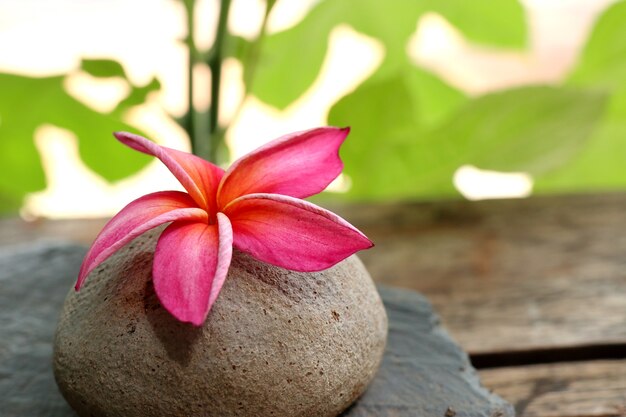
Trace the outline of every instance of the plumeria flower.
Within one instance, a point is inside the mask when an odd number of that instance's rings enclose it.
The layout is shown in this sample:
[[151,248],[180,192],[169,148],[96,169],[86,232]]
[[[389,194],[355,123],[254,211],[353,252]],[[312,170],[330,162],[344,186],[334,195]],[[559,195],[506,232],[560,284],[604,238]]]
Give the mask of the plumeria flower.
[[160,146],[140,136],[123,132],[114,133],[115,137],[124,144],[140,152],[154,156],[161,160],[188,192],[165,191],[148,194],[130,203],[108,222],[95,240],[82,263],[75,289],[79,290],[91,271],[114,253],[139,235],[162,224],[169,223],[158,239],[154,255],[152,275],[155,291],[162,305],[178,320],[199,326],[204,322],[221,289],[228,272],[234,247],[262,261],[291,270],[309,272],[326,269],[358,251],[373,246],[370,240],[352,225],[333,213],[301,199],[321,192],[341,172],[343,165],[337,152],[349,132],[348,128],[325,127],[290,134],[277,139],[238,160],[226,171],[194,155]]

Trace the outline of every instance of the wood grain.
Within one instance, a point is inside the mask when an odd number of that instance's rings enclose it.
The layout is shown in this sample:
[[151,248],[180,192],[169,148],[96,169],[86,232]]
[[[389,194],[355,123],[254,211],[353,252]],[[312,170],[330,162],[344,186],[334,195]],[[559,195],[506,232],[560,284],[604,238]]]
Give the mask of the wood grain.
[[518,417],[621,417],[626,416],[626,360],[614,360],[612,361],[594,361],[493,369],[480,371],[480,375],[485,385],[515,405]]
[[472,354],[554,349],[579,345],[612,344],[624,345],[626,341],[626,195],[606,195],[591,197],[546,197],[521,200],[388,205],[384,206],[356,206],[338,209],[373,240],[377,247],[360,255],[377,282],[418,290],[426,295],[443,317],[444,323],[461,345]]
[[25,221],[21,219],[13,217],[7,218],[0,218],[0,247],[16,245],[22,243],[32,244],[36,242],[57,241],[63,240],[87,245],[91,243],[108,219],[97,218],[91,219],[56,220],[38,219],[31,221]]

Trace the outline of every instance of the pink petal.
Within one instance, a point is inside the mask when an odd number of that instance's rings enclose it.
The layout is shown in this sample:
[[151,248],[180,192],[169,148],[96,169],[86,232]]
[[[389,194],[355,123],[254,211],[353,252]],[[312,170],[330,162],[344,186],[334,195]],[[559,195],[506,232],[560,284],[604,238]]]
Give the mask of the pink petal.
[[338,216],[311,203],[291,197],[273,194],[250,194],[239,198],[228,205],[224,211],[232,223],[235,247],[252,255],[262,261],[296,271],[316,271],[326,269],[356,252],[373,246],[370,240],[354,227]]
[[107,223],[97,237],[86,255],[82,263],[75,289],[79,290],[85,279],[91,271],[115,252],[136,237],[150,229],[165,223],[177,220],[184,220],[207,221],[207,212],[196,207],[195,203],[186,193],[175,191],[164,191],[146,195],[130,203]]
[[153,275],[155,291],[162,305],[178,320],[191,323],[197,326],[202,324],[221,289],[228,272],[232,255],[232,230],[228,218],[221,213],[217,214],[218,223],[212,225],[201,223],[176,222],[166,228],[157,244],[153,267]]
[[224,173],[222,169],[194,155],[184,152],[161,146],[141,136],[125,132],[115,132],[115,137],[124,144],[136,150],[156,157],[161,160],[180,182],[200,207],[206,209],[212,214],[217,213],[215,197],[219,183]]
[[349,132],[349,128],[324,127],[290,134],[275,140],[236,161],[227,171],[222,180],[218,193],[219,206],[223,207],[236,198],[246,194],[257,193],[271,193],[287,195],[299,198],[303,198],[322,192],[329,183],[339,175],[343,166],[338,154],[339,148]]

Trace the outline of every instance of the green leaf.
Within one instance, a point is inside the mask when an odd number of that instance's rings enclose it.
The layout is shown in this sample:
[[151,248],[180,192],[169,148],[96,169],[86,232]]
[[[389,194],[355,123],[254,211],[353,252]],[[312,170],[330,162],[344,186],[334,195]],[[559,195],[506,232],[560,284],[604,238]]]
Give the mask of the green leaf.
[[415,109],[407,90],[406,84],[402,78],[398,77],[364,86],[341,100],[332,108],[328,118],[331,125],[342,126],[351,125],[351,132],[349,138],[342,147],[341,154],[345,164],[345,171],[353,180],[350,192],[351,197],[372,198],[383,198],[389,195],[394,195],[398,191],[394,186],[399,186],[392,178],[405,178],[406,168],[402,165],[401,156],[397,152],[398,146],[403,142],[406,132],[415,129],[414,121]]
[[[251,42],[243,37],[235,35],[229,33],[225,33],[226,39],[224,43],[224,57],[229,57],[237,59],[243,61],[249,53],[251,46]],[[205,59],[208,63],[213,53],[213,49],[210,49],[205,55]]]
[[470,1],[464,0],[433,0],[430,4],[432,9],[443,15],[447,20],[457,28],[471,41],[483,44],[506,48],[522,48],[526,46],[527,40],[527,29],[525,12],[519,0],[474,0]]
[[319,2],[299,24],[285,31],[266,37],[258,64],[255,70],[254,82],[250,91],[263,101],[281,109],[285,108],[299,97],[313,84],[319,73],[327,51],[330,31],[341,23],[349,24],[357,31],[380,40],[386,47],[386,64],[394,71],[395,63],[403,65],[406,58],[406,43],[416,27],[417,19],[422,12],[424,1],[394,0],[387,2],[363,2],[359,0],[333,0]]
[[347,197],[364,200],[411,197],[436,194],[455,194],[451,179],[451,173],[445,172],[416,180],[419,170],[424,174],[422,166],[416,169],[408,152],[422,155],[422,150],[428,152],[423,145],[414,140],[421,135],[418,123],[418,109],[415,97],[411,95],[409,85],[403,73],[398,75],[378,82],[367,83],[334,105],[329,115],[329,123],[337,126],[352,125],[351,134],[342,148],[341,154],[345,164],[345,171],[352,180],[352,186]]
[[624,168],[626,157],[626,88],[612,96],[607,111],[598,127],[584,148],[575,159],[561,169],[536,180],[534,190],[539,193],[554,192],[587,192],[605,190],[618,190],[626,187],[626,172]]
[[346,197],[359,199],[412,198],[432,198],[458,195],[453,186],[453,174],[462,165],[471,164],[480,168],[504,171],[523,171],[540,174],[562,165],[583,146],[602,115],[605,99],[604,95],[579,89],[562,89],[543,87],[529,87],[489,95],[467,102],[441,124],[434,127],[420,123],[418,100],[411,94],[404,75],[378,83],[366,85],[343,99],[333,107],[329,116],[329,123],[339,125],[352,124],[354,129],[342,152],[347,172],[354,185]]
[[138,86],[131,86],[131,90],[127,97],[122,100],[115,109],[115,113],[121,114],[124,111],[134,106],[140,105],[146,101],[149,93],[160,90],[161,88],[161,84],[159,80],[155,76],[149,83],[144,86],[136,87]]
[[626,29],[626,1],[620,1],[609,8],[598,20],[580,58],[578,65],[569,78],[569,83],[576,85],[593,85],[599,87],[612,89],[622,87],[626,79]]
[[391,0],[386,2],[354,0],[328,0],[320,2],[295,26],[285,31],[264,38],[262,50],[257,64],[244,65],[248,80],[250,71],[254,71],[253,83],[248,90],[263,101],[282,110],[298,98],[313,84],[319,73],[327,51],[330,31],[339,24],[345,23],[357,31],[381,41],[385,48],[385,57],[381,67],[387,78],[407,63],[406,44],[416,29],[418,20],[427,11],[439,12],[449,19],[472,40],[496,46],[523,46],[526,38],[525,16],[518,0],[500,0],[496,2],[485,0],[468,1],[464,0]]
[[468,100],[464,93],[450,86],[434,75],[426,71],[408,64],[402,71],[407,84],[408,92],[412,96],[418,110],[418,114],[419,124],[424,127],[430,127],[442,123],[451,113]]
[[150,159],[135,152],[128,151],[111,136],[113,131],[134,129],[113,115],[101,114],[91,109],[70,96],[63,88],[63,77],[33,78],[9,74],[0,74],[0,154],[0,164],[3,168],[0,178],[0,211],[15,208],[27,193],[40,190],[45,187],[45,179],[40,160],[33,138],[36,129],[43,124],[49,124],[72,131],[78,136],[80,153],[85,163],[105,178],[112,181],[122,179],[142,168]]
[[480,168],[501,171],[524,171],[537,175],[563,165],[583,147],[603,113],[606,101],[606,95],[595,92],[578,89],[542,87],[526,87],[492,94],[475,99],[453,117],[443,126],[435,131],[431,139],[434,143],[449,142],[457,155],[456,162],[472,164]]
[[2,175],[0,175],[0,212],[14,211],[21,206],[23,197],[29,192],[37,191],[45,187],[46,183],[39,155],[33,140],[34,127],[28,122],[33,118],[29,113],[21,114],[20,109],[27,110],[28,103],[23,100],[13,100],[13,106],[3,106],[7,97],[11,96],[11,91],[2,89],[6,84],[2,82],[2,76],[0,76],[0,87],[3,91],[2,98],[0,102],[0,166],[2,166]]
[[[244,79],[253,79],[252,85],[248,86],[249,91],[263,101],[280,109],[284,109],[310,87],[320,70],[324,58],[326,54],[329,32],[338,22],[337,18],[341,13],[343,0],[320,3],[307,15],[301,23],[287,30],[266,37],[263,41],[261,53],[255,66],[246,65]],[[249,71],[254,71],[254,76],[249,75]]]
[[83,59],[81,62],[81,69],[95,77],[106,78],[119,77],[126,78],[125,72],[121,64],[116,61],[108,59]]
[[626,88],[624,84],[626,74],[626,2],[621,1],[608,8],[598,20],[580,58],[578,65],[568,79],[569,84],[586,86],[612,93],[606,113],[589,141],[577,157],[561,169],[536,180],[534,189],[538,192],[584,192],[623,189],[626,185],[626,170],[623,169],[626,158]]
[[[423,195],[440,196],[457,194],[451,183],[452,172],[438,173],[420,182],[413,181],[414,161],[410,154],[429,155],[430,149],[405,151],[407,146],[419,148],[429,146],[415,141],[430,128],[437,125],[468,99],[462,93],[444,83],[431,74],[405,62],[405,66],[389,77],[384,77],[385,71],[380,71],[349,95],[343,98],[331,108],[328,119],[331,125],[351,125],[352,129],[349,139],[342,148],[347,173],[354,181],[348,197],[366,199],[413,197]],[[431,160],[417,162],[421,167],[430,164]]]
[[401,0],[394,0],[386,2],[364,2],[357,0],[344,0],[345,7],[342,11],[341,22],[346,23],[359,32],[379,40],[384,44],[387,54],[386,58],[398,59],[406,56],[406,43],[416,29],[419,17],[428,10],[427,1]]

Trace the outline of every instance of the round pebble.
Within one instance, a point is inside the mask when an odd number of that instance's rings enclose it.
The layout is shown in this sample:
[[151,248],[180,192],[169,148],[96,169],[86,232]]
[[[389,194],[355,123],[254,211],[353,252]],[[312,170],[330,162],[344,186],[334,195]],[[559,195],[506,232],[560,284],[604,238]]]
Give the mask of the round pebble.
[[374,376],[382,358],[387,332],[387,318],[381,300],[369,275],[358,258],[353,256],[327,270],[313,273],[294,272],[260,262],[243,253],[235,251],[229,273],[222,290],[203,326],[197,327],[176,321],[160,304],[152,286],[151,267],[158,229],[133,241],[93,272],[80,292],[69,291],[55,337],[54,373],[61,392],[78,414],[85,417],[123,416],[128,417],[191,416],[227,417],[336,417],[360,396]]

